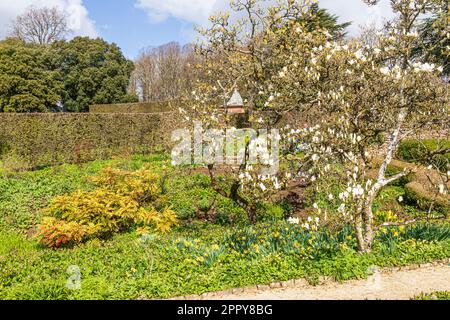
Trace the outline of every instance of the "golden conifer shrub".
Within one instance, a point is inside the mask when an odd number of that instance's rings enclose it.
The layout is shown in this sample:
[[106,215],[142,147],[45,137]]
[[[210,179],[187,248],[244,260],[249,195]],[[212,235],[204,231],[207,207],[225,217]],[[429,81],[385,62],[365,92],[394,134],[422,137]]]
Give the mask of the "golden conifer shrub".
[[58,248],[64,246],[72,246],[93,238],[107,239],[117,233],[124,232],[136,226],[145,229],[153,228],[160,232],[169,232],[177,223],[176,213],[168,207],[164,207],[159,211],[154,206],[155,202],[161,206],[163,196],[160,184],[160,176],[147,169],[138,170],[134,172],[113,168],[108,168],[101,171],[99,175],[90,178],[96,188],[91,191],[78,190],[72,193],[56,197],[45,210],[48,215],[41,222],[37,236],[43,245]]

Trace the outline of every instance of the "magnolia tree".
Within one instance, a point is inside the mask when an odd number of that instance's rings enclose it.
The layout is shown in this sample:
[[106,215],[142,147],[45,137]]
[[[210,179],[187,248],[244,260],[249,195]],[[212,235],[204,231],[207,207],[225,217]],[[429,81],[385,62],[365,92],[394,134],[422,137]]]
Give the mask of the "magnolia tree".
[[[307,162],[300,162],[292,148],[292,142],[289,138],[290,130],[275,130],[284,115],[293,110],[305,110],[312,107],[317,99],[316,89],[321,79],[310,71],[310,56],[315,48],[337,38],[342,34],[342,29],[335,22],[334,17],[327,16],[326,23],[320,23],[326,15],[315,5],[315,1],[304,0],[298,1],[287,0],[279,1],[274,5],[272,1],[236,0],[231,3],[233,14],[228,13],[212,16],[210,28],[199,30],[202,40],[196,48],[202,62],[198,66],[202,71],[195,90],[190,93],[186,102],[187,108],[180,110],[192,125],[195,132],[196,142],[215,141],[192,152],[197,164],[203,160],[207,166],[214,189],[220,194],[232,199],[246,211],[251,222],[256,222],[256,214],[259,204],[277,198],[281,190],[294,182],[300,183]],[[236,130],[236,115],[230,115],[224,107],[237,88],[242,94],[247,114],[241,126],[255,130]],[[294,56],[298,58],[295,63],[297,67],[297,77],[294,83],[284,86],[279,83],[287,73],[286,62]],[[205,152],[209,155],[227,154],[225,161],[214,157],[202,158]],[[216,137],[220,139],[211,139],[211,135]],[[178,138],[187,135],[181,133]],[[226,161],[227,167],[221,166]]]
[[[323,180],[325,176],[337,176],[339,181],[344,181],[344,189],[338,194],[330,194],[329,200],[335,202],[341,221],[354,225],[360,251],[370,251],[375,233],[373,206],[374,200],[385,186],[409,174],[408,170],[389,176],[387,170],[396,153],[400,142],[421,128],[448,124],[448,94],[440,74],[443,68],[423,61],[416,51],[418,36],[416,30],[420,17],[434,10],[440,1],[421,1],[391,0],[392,7],[399,17],[385,27],[370,44],[357,41],[345,41],[317,23],[310,24],[319,18],[312,8],[313,1],[278,1],[276,5],[270,5],[271,1],[237,0],[232,3],[232,8],[241,18],[232,24],[229,13],[211,17],[211,28],[200,30],[204,40],[196,50],[202,58],[200,77],[182,112],[194,131],[194,140],[201,146],[184,153],[184,159],[195,159],[207,165],[213,187],[218,193],[235,201],[247,212],[250,220],[255,223],[258,205],[266,201],[276,199],[280,192],[302,181],[305,185]],[[223,108],[236,88],[242,93],[248,113],[245,127],[264,130],[260,132],[238,132],[237,165],[220,166],[224,162],[213,155],[226,153],[230,159],[237,155],[224,150],[234,145],[233,119]],[[305,128],[280,128],[279,132],[270,130],[280,126],[280,120],[294,110],[321,115],[318,120]],[[315,204],[317,217],[311,217],[302,225],[309,229],[330,218],[336,212],[327,212]],[[179,132],[177,138],[188,136],[188,132]],[[378,172],[373,178],[368,173],[374,169]],[[190,145],[190,139],[184,139],[184,145]],[[228,127],[228,135],[221,139]],[[294,223],[301,223],[295,219],[290,219]]]
[[[354,224],[360,251],[370,251],[373,243],[375,232],[373,208],[374,201],[384,187],[411,173],[406,170],[390,176],[386,170],[393,159],[402,140],[411,136],[417,136],[422,130],[434,125],[448,126],[449,119],[448,110],[449,101],[445,83],[441,77],[442,67],[422,61],[420,57],[413,56],[413,50],[417,45],[419,35],[416,30],[421,15],[426,14],[435,9],[441,1],[423,0],[391,0],[392,9],[398,16],[396,20],[389,23],[371,47],[356,41],[343,45],[335,42],[316,48],[310,58],[313,65],[309,71],[318,75],[322,87],[317,93],[317,108],[324,114],[321,123],[310,131],[307,150],[308,156],[315,164],[315,176],[319,178],[329,175],[331,171],[345,181],[345,189],[338,195],[330,194],[329,199],[339,205],[338,211],[344,221]],[[288,73],[286,77],[287,84],[293,83],[299,71],[294,57],[286,67]],[[439,192],[447,193],[447,185],[443,182],[439,187]],[[374,177],[369,174],[374,168],[378,172]]]

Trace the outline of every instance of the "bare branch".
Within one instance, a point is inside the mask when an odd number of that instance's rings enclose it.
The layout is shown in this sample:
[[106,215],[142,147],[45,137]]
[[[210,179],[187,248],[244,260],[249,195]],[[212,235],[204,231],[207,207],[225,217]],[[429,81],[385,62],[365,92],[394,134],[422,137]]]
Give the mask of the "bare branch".
[[64,38],[69,32],[66,14],[58,9],[57,7],[49,8],[46,7],[42,8],[37,8],[32,6],[27,9],[25,13],[16,18],[12,25],[12,29],[11,36],[26,42],[41,44],[48,44]]

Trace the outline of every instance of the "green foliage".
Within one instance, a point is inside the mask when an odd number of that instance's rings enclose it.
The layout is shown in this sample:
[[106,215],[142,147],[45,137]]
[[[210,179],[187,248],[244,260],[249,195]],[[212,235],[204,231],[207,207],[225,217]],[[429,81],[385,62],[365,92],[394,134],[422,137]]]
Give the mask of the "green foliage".
[[[279,224],[269,229],[267,224],[256,225],[253,229],[255,233],[270,240],[267,246],[272,251],[243,255],[231,248],[230,239],[249,234],[247,227],[220,227],[213,224],[196,223],[175,228],[171,235],[151,235],[138,238],[135,233],[117,235],[110,241],[93,240],[73,249],[52,250],[39,248],[34,242],[8,232],[0,231],[0,298],[5,299],[151,299],[193,294],[301,278],[306,278],[313,282],[320,276],[330,276],[340,281],[367,277],[371,266],[385,267],[427,262],[450,257],[448,238],[441,241],[427,241],[414,239],[416,233],[406,230],[407,240],[400,236],[392,238],[395,245],[390,252],[390,239],[379,238],[375,241],[374,252],[370,254],[361,254],[355,251],[356,242],[350,229],[334,235],[313,235],[284,224]],[[72,265],[79,266],[81,273],[81,290],[70,290],[66,288],[67,268]],[[288,238],[284,242],[272,233],[277,230]],[[287,240],[304,240],[298,249]],[[314,255],[304,254],[299,258],[303,248]],[[293,230],[282,232],[286,227]],[[441,233],[439,226],[434,229]]]
[[411,239],[431,241],[444,241],[450,238],[450,223],[446,223],[442,224],[438,224],[420,223],[412,226],[405,229],[405,231],[402,235],[402,238],[406,240]]
[[220,196],[211,188],[209,176],[201,174],[195,174],[191,175],[175,175],[167,182],[167,199],[171,206],[177,213],[180,219],[187,220],[191,220],[197,218],[211,220],[220,224],[231,224],[245,220],[245,212],[231,200]]
[[47,206],[50,200],[56,196],[63,194],[72,192],[79,188],[84,188],[89,189],[90,185],[85,181],[86,176],[91,175],[97,171],[99,166],[104,166],[112,162],[104,162],[96,161],[82,167],[71,165],[66,165],[33,172],[17,173],[12,174],[6,172],[0,175],[0,217],[0,225],[5,225],[12,229],[23,232],[33,228],[41,218],[41,209]]
[[59,71],[51,64],[51,54],[47,47],[43,47],[32,44],[27,44],[18,40],[9,39],[0,42],[0,112],[48,112],[58,109],[58,104],[61,99],[61,92],[62,86],[59,80]]
[[445,291],[441,292],[436,292],[429,294],[423,294],[414,298],[414,300],[450,300],[450,291]]
[[285,207],[287,206],[283,206],[283,203],[279,204],[272,204],[268,202],[264,203],[261,203],[258,208],[257,211],[258,218],[261,222],[268,221],[278,221],[283,219],[286,215],[286,211],[290,209]]
[[226,237],[226,241],[232,250],[243,256],[265,255],[269,254],[280,253],[296,256],[302,259],[307,259],[318,260],[335,256],[337,253],[341,252],[342,248],[354,248],[356,244],[353,237],[351,228],[346,227],[340,232],[334,235],[328,231],[324,230],[317,232],[306,232],[297,226],[288,224],[284,222],[273,223],[260,225],[258,228],[248,227],[244,228],[230,234]]
[[111,104],[107,104],[91,105],[88,112],[95,113],[148,113],[169,112],[174,110],[174,106],[173,102],[150,102],[146,103],[131,103]]
[[406,140],[401,143],[398,150],[398,157],[405,161],[423,163],[427,166],[431,163],[441,170],[447,170],[450,165],[450,153],[441,154],[433,155],[434,151],[450,149],[450,140]]
[[136,101],[136,97],[131,97],[131,101],[127,101],[127,88],[131,74],[134,68],[132,61],[126,59],[123,55],[119,47],[115,44],[110,44],[101,39],[90,39],[86,37],[77,37],[70,41],[60,41],[53,44],[53,48],[57,64],[60,68],[61,75],[64,86],[64,92],[62,96],[62,103],[66,111],[83,112],[87,112],[90,104],[102,104],[132,102]]
[[420,183],[416,182],[412,182],[405,186],[405,199],[407,203],[415,206],[427,212],[430,208],[434,209],[432,211],[440,213],[446,215],[450,212],[450,205],[449,198],[445,195],[439,195],[424,188]]
[[404,188],[399,186],[389,185],[382,189],[378,197],[375,199],[373,207],[374,211],[383,211],[387,212],[392,211],[396,213],[403,211],[402,204],[399,200],[400,198],[405,196],[405,192]]
[[32,114],[12,114],[0,113],[0,145],[4,145],[3,152],[0,156],[5,166],[14,170],[32,169],[65,163],[81,163],[98,159],[108,159],[114,156],[126,156],[137,153],[148,154],[159,149],[166,150],[170,147],[170,133],[176,126],[178,117],[175,113],[159,114],[87,114],[60,113]]
[[[412,225],[403,229],[394,227],[378,231],[372,254],[358,254],[353,228],[307,232],[298,226],[271,219],[251,227],[245,226],[245,215],[227,199],[219,197],[209,188],[208,177],[201,174],[189,176],[172,170],[163,184],[158,184],[158,188],[165,189],[160,201],[151,201],[159,209],[168,203],[179,209],[192,206],[194,212],[198,212],[215,199],[216,212],[211,213],[218,223],[218,212],[222,212],[223,224],[201,223],[191,218],[183,221],[168,234],[158,233],[141,223],[136,231],[114,234],[108,239],[90,239],[75,247],[52,250],[40,246],[36,240],[18,234],[19,231],[26,231],[41,220],[41,209],[47,207],[55,197],[81,190],[88,196],[97,189],[118,190],[123,195],[132,193],[135,199],[154,199],[142,195],[147,192],[139,184],[140,178],[132,173],[143,168],[162,177],[169,168],[169,158],[163,155],[143,156],[139,155],[128,159],[92,162],[78,166],[66,165],[32,172],[0,174],[0,278],[0,299],[152,299],[206,292],[300,278],[305,278],[314,284],[323,274],[339,281],[366,277],[370,266],[394,266],[428,262],[450,257],[449,223],[432,223]],[[66,289],[67,269],[73,265],[80,267],[82,291]],[[396,198],[401,189],[397,187],[388,187],[384,201]],[[275,206],[270,210],[270,216],[280,210]],[[98,176],[102,170],[101,179],[86,179],[92,176]],[[103,171],[107,167],[121,168]]]
[[341,38],[345,36],[347,27],[351,25],[351,22],[348,22],[341,24],[338,23],[339,17],[331,14],[325,9],[319,7],[319,4],[313,3],[311,7],[311,12],[310,19],[306,21],[306,26],[308,30],[312,32],[319,29],[325,29],[329,31],[336,39]]
[[70,41],[59,41],[50,45],[27,44],[19,40],[9,39],[0,42],[0,112],[49,112],[62,110],[69,111],[83,112],[88,111],[89,104],[110,103],[120,103],[137,102],[137,96],[127,94],[127,88],[130,76],[134,67],[132,61],[126,59],[117,45],[108,43],[101,39],[93,39],[77,37]]

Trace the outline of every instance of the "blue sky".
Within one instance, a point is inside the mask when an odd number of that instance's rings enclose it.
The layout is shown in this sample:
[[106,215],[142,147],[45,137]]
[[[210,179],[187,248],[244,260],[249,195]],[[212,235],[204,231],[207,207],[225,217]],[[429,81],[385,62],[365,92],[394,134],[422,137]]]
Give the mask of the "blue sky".
[[[78,35],[94,37],[100,36],[110,42],[115,42],[120,46],[127,57],[132,59],[136,57],[142,48],[161,45],[170,41],[176,41],[183,44],[196,39],[192,24],[205,24],[209,15],[217,11],[226,9],[230,0],[15,0],[11,1],[0,0],[0,39],[6,36],[12,19],[24,12],[29,5],[51,7],[56,6],[65,11],[69,18],[69,23],[74,35]],[[350,34],[357,34],[359,25],[364,24],[371,20],[381,23],[383,19],[392,17],[387,0],[382,0],[378,6],[370,8],[364,4],[362,0],[319,0],[320,4],[331,12],[340,16],[342,21],[354,21],[350,29]]]
[[89,12],[90,18],[95,21],[97,31],[101,37],[110,42],[117,42],[127,57],[134,58],[143,47],[160,45],[172,41],[177,41],[183,43],[188,41],[190,31],[192,28],[192,23],[181,19],[170,17],[162,21],[156,22],[152,20],[145,11],[135,6],[135,0],[108,1],[108,5],[104,6],[106,1],[92,0],[85,0],[84,3]]

